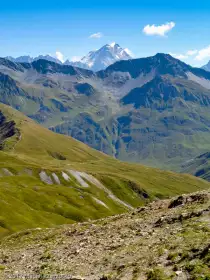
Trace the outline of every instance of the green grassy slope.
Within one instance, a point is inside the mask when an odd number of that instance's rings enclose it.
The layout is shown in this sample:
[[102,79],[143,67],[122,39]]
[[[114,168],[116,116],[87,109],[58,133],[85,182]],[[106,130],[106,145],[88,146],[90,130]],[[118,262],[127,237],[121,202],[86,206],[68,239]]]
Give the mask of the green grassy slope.
[[[50,227],[55,225],[98,218],[127,211],[155,198],[160,198],[207,188],[210,186],[208,182],[189,175],[182,175],[147,167],[140,165],[121,162],[90,148],[84,144],[70,137],[56,134],[40,126],[19,112],[5,105],[0,104],[0,110],[8,122],[14,119],[17,133],[4,141],[3,148],[0,152],[0,236],[24,229],[36,227]],[[83,183],[76,178],[72,170],[79,172],[80,179],[83,178]],[[55,181],[56,176],[60,182]]]

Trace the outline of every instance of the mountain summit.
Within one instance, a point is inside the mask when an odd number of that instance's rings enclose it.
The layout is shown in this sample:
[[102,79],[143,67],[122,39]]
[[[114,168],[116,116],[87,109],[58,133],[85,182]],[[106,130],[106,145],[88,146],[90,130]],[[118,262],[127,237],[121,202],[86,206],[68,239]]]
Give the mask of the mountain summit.
[[63,63],[57,58],[50,55],[40,55],[34,58],[29,56],[21,56],[16,58],[9,56],[5,57],[5,59],[18,63],[31,63],[38,60],[42,59],[57,63],[59,64],[70,65],[78,67],[95,71],[103,70],[112,64],[118,61],[123,60],[127,60],[132,59],[131,52],[126,47],[125,49],[121,47],[117,43],[113,42],[114,43],[104,45],[104,46],[99,49],[94,51],[90,51],[87,55],[81,58],[81,60],[75,61],[74,61],[67,60]]
[[75,66],[93,70],[94,71],[98,71],[104,69],[117,61],[122,60],[128,60],[132,58],[129,50],[121,47],[117,43],[113,42],[114,43],[104,45],[104,46],[99,49],[95,51],[91,51],[79,61],[74,62],[68,61],[66,61],[66,64],[70,64]]

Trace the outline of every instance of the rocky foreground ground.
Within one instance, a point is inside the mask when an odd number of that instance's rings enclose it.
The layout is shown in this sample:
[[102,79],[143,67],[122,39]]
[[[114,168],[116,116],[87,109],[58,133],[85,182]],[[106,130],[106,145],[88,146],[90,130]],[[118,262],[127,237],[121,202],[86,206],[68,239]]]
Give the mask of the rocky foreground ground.
[[54,228],[29,230],[4,238],[0,245],[0,279],[71,279],[104,280],[108,279],[141,280],[183,279],[210,280],[210,190],[177,197],[171,200],[159,200],[128,213],[104,219]]

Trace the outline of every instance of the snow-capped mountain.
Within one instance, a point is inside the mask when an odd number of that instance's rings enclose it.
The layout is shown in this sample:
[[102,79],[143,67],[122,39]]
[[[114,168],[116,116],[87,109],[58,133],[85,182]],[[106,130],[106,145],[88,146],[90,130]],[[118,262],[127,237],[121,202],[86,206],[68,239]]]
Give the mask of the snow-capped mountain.
[[104,69],[115,62],[121,60],[127,60],[132,58],[130,51],[128,49],[124,49],[117,44],[115,43],[111,43],[113,44],[107,44],[98,50],[94,51],[91,51],[79,61],[74,62],[70,61],[66,61],[65,64],[68,64],[83,68],[90,69],[94,71],[98,71]]
[[[102,70],[106,68],[117,61],[121,60],[125,60],[132,59],[131,53],[128,49],[120,47],[118,44],[114,43],[110,44],[106,44],[101,48],[95,51],[91,51],[85,56],[81,58],[83,59],[76,61],[72,61],[66,60],[63,64],[68,65],[70,65],[86,69],[91,69],[89,70],[97,71]],[[5,58],[8,59],[14,62],[23,63],[31,63],[40,59],[44,59],[50,61],[61,64],[63,63],[57,58],[49,55],[40,55],[34,58],[29,56],[21,56],[16,58],[9,56]]]

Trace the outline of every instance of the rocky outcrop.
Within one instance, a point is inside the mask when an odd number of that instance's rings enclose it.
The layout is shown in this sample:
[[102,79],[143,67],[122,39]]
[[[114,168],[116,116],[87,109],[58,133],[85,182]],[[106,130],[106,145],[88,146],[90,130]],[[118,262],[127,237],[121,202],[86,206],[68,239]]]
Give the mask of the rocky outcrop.
[[16,128],[15,123],[13,120],[10,121],[6,119],[6,118],[0,110],[0,149],[1,151],[4,147],[5,141],[9,138],[14,137],[12,136],[17,135],[17,142],[20,135],[20,133],[18,129]]
[[156,201],[128,213],[90,222],[76,224],[59,228],[27,231],[14,235],[3,240],[0,246],[0,261],[2,269],[0,275],[9,276],[15,273],[25,275],[25,271],[32,275],[56,275],[67,279],[104,280],[148,280],[209,279],[210,237],[210,226],[209,222],[210,208],[210,191],[205,191],[187,195],[183,195],[171,200]]

